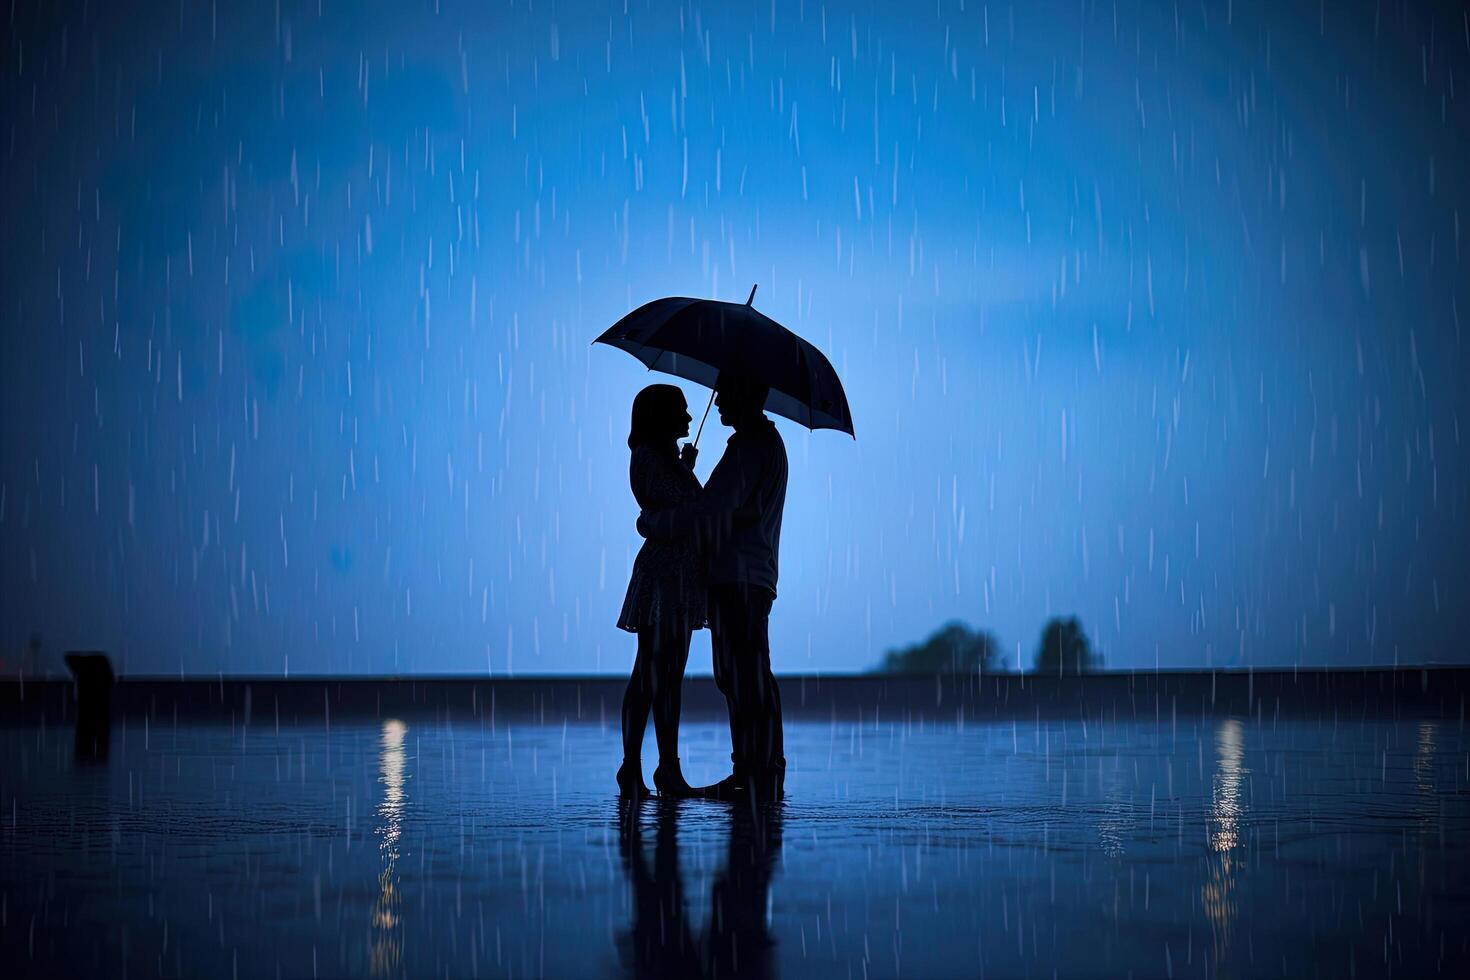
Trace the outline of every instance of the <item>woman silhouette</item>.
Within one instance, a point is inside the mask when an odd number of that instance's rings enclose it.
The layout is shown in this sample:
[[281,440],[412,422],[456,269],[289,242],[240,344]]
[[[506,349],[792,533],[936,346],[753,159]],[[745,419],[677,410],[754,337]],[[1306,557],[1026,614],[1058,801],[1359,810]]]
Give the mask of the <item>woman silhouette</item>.
[[[641,749],[650,709],[653,715],[660,760],[652,778],[660,794],[672,796],[695,795],[683,776],[677,751],[682,681],[693,631],[706,625],[706,563],[692,539],[647,539],[636,556],[618,627],[637,634],[637,654],[622,706],[623,761],[616,778],[621,794],[635,796],[649,793],[642,779]],[[633,402],[630,436],[630,481],[633,494],[642,511],[661,510],[696,501],[702,488],[692,470],[698,450],[688,444],[679,452],[676,440],[688,435],[691,418],[682,390],[670,384],[653,384],[640,391]]]

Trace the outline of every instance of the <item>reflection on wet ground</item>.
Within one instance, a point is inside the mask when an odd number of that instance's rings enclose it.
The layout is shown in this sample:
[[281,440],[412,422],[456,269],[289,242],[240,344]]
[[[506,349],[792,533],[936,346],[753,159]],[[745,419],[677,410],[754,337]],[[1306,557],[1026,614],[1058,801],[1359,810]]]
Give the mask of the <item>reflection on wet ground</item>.
[[[596,725],[443,726],[392,719],[346,728],[115,726],[107,762],[82,766],[64,728],[0,730],[0,961],[31,974],[371,976],[1052,976],[1460,975],[1469,960],[1470,757],[1462,724],[1444,721],[1350,724],[1224,718],[1164,724],[1052,722],[949,727],[801,722],[788,727],[788,801],[759,809],[703,802],[620,804],[611,793],[617,733]],[[683,754],[691,781],[722,776],[724,725],[686,724]]]
[[398,860],[405,800],[406,768],[404,744],[407,727],[402,721],[391,719],[383,724],[380,742],[380,782],[382,786],[382,801],[377,805],[374,832],[378,839],[383,866],[378,876],[379,892],[373,915],[375,936],[370,966],[373,976],[390,976],[397,972],[402,960],[402,943],[399,913],[401,901],[395,867]]

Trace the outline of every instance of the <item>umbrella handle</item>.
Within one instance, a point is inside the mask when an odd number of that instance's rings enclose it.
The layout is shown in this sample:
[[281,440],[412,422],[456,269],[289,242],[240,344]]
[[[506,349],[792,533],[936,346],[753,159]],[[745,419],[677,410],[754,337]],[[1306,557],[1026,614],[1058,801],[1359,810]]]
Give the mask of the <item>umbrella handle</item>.
[[[713,390],[712,391],[695,438],[693,444],[697,450],[699,438],[702,434],[702,430],[712,405],[715,394]],[[753,284],[745,306],[753,306],[753,299],[759,284]]]
[[712,389],[710,397],[700,423],[693,445],[697,448],[699,439],[702,434],[702,430],[713,402],[715,393]]

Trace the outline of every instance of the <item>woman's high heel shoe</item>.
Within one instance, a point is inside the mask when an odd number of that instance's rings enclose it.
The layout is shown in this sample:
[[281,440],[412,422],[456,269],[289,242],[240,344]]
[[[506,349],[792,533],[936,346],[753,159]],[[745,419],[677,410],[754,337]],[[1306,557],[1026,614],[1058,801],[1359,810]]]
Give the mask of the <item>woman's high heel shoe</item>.
[[642,778],[641,765],[624,760],[616,775],[616,779],[620,796],[636,799],[649,796],[650,792]]
[[662,759],[653,774],[653,782],[660,795],[675,798],[691,798],[699,795],[699,791],[688,784],[683,775],[677,757],[667,769]]

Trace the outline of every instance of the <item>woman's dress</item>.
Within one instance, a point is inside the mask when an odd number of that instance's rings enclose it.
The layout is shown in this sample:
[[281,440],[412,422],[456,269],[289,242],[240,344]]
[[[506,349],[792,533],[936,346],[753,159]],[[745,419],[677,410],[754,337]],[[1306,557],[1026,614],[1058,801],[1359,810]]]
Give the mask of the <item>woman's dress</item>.
[[[691,538],[674,541],[647,539],[637,554],[617,627],[632,632],[665,626],[672,630],[702,629],[707,623],[706,562]],[[696,502],[702,488],[692,472],[677,458],[642,446],[632,450],[630,465],[630,484],[641,510],[656,511]]]

